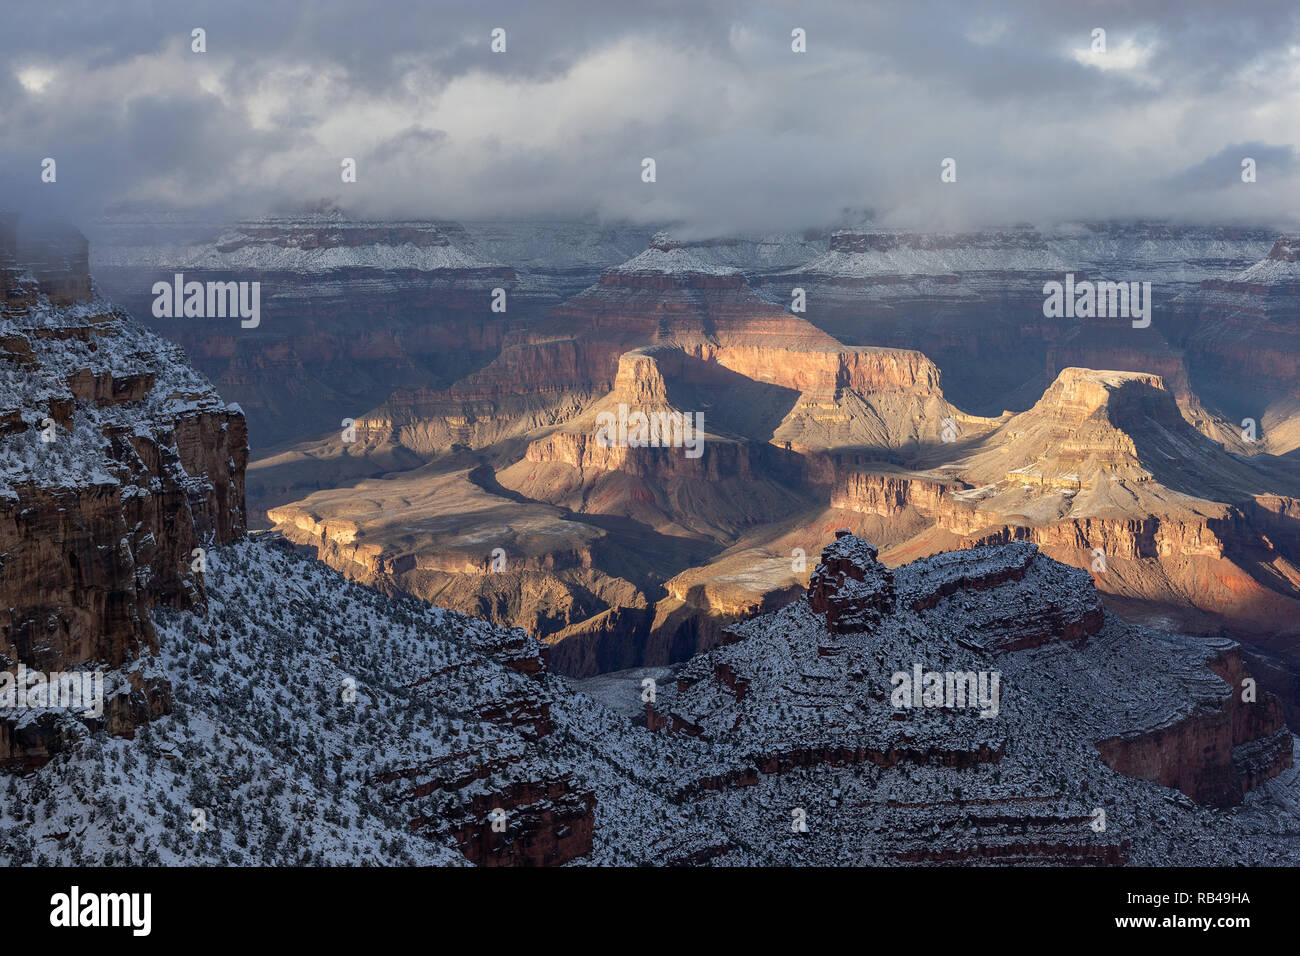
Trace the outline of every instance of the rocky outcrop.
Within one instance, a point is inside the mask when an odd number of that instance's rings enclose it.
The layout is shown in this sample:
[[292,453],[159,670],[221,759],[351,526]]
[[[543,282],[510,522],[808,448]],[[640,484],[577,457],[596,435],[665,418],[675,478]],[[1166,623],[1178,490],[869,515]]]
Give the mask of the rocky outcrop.
[[[575,792],[568,780],[559,779],[534,783],[510,785],[498,794],[476,797],[465,806],[460,820],[455,823],[453,834],[458,847],[469,861],[480,866],[557,866],[587,855],[593,844],[595,797],[589,793]],[[418,832],[429,822],[419,817],[412,820],[412,829]],[[445,821],[436,821],[441,830]]]
[[1219,694],[1184,717],[1097,741],[1097,747],[1108,766],[1120,772],[1179,790],[1198,802],[1219,806],[1238,805],[1248,791],[1292,765],[1292,734],[1286,726],[1281,704],[1273,695],[1256,689],[1237,646],[1222,641],[1206,665],[1228,685]]
[[1187,423],[1162,379],[1148,374],[1065,369],[1033,409],[1013,417],[944,466],[917,473],[874,465],[837,467],[829,501],[838,511],[881,519],[887,560],[906,560],[922,553],[1017,540],[1035,543],[1055,558],[1089,569],[1106,594],[1156,604],[1165,612],[1189,604],[1195,616],[1184,615],[1184,626],[1215,629],[1210,621],[1231,622],[1242,636],[1272,635],[1298,596],[1289,494],[1259,495],[1260,486],[1289,489],[1294,480],[1285,473],[1229,453]]
[[[867,827],[873,858],[909,863],[978,862],[1118,865],[1133,860],[1132,831],[1115,822],[1128,800],[1144,800],[1141,780],[1176,789],[1203,806],[1229,806],[1291,765],[1292,740],[1275,697],[1255,690],[1235,643],[1163,635],[1127,625],[1104,612],[1086,574],[1051,561],[1030,544],[1018,543],[941,554],[898,567],[887,582],[874,548],[853,534],[839,532],[814,573],[808,596],[783,610],[736,626],[729,642],[686,663],[645,710],[649,729],[714,747],[729,769],[691,780],[678,800],[761,787],[774,778],[791,778],[796,793],[789,799],[819,844]],[[829,805],[807,806],[810,794],[797,783],[812,774],[832,789]],[[843,627],[844,614],[870,604],[870,620]],[[1141,689],[1130,686],[1133,672],[1145,675]],[[1039,761],[1051,753],[1050,772]]]
[[899,600],[916,612],[935,607],[940,601],[960,591],[974,591],[995,588],[1009,582],[1022,580],[1038,554],[1034,545],[1017,542],[994,548],[978,548],[936,555],[926,561],[905,565],[899,572]]
[[895,595],[893,574],[877,560],[878,550],[845,530],[836,531],[836,541],[823,551],[821,561],[813,575],[808,590],[808,604],[814,612],[825,616],[827,629],[834,633],[848,633],[866,630],[883,616],[893,610]]
[[[109,671],[103,716],[86,721],[120,735],[170,709],[170,687],[146,666],[158,646],[150,612],[157,606],[191,608],[204,600],[202,549],[228,543],[245,531],[243,474],[247,459],[247,435],[241,410],[225,404],[202,378],[190,371],[179,351],[134,324],[126,315],[90,293],[84,237],[44,231],[38,260],[26,261],[23,244],[0,251],[10,270],[32,268],[36,295],[8,296],[0,316],[5,345],[0,354],[0,372],[9,387],[0,393],[8,426],[0,440],[7,463],[0,475],[0,658],[8,671],[21,667],[40,672]],[[82,732],[66,712],[24,715],[0,729],[0,762],[26,767],[44,760]]]

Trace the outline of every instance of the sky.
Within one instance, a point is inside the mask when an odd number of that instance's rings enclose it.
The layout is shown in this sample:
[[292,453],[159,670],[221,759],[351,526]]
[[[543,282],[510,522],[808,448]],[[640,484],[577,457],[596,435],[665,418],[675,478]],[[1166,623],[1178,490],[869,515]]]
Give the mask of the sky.
[[[929,3],[546,0],[459,3],[347,0],[200,3],[4,0],[7,29],[0,39],[0,206],[85,222],[112,211],[165,209],[234,218],[333,203],[366,218],[586,218],[678,224],[683,237],[815,229],[871,211],[880,224],[942,230],[1017,223],[1124,217],[1290,225],[1300,214],[1300,3],[1235,1]],[[356,160],[356,182],[341,181],[343,159]],[[1255,159],[1256,182],[1241,182],[1245,157]],[[943,160],[955,160],[956,182],[940,181]],[[55,182],[41,182],[45,158],[55,159]],[[192,50],[194,28],[205,30],[206,53]],[[806,53],[791,50],[794,29],[805,31]],[[505,30],[505,52],[492,52],[492,31]],[[642,181],[645,158],[655,160],[655,182]],[[1105,52],[1093,49],[1096,29],[1105,30]]]

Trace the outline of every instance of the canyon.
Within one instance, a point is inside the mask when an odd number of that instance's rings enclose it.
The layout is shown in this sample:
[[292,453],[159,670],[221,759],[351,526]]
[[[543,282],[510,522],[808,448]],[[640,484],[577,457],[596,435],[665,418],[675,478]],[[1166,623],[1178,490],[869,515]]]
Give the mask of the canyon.
[[[739,274],[666,237],[563,307],[591,321],[581,344],[539,324],[476,373],[358,420],[358,446],[416,464],[270,509],[279,530],[247,532],[247,421],[167,342],[105,299],[89,279],[83,238],[59,232],[38,253],[8,225],[1,233],[0,606],[5,667],[104,670],[110,690],[103,720],[52,708],[1,717],[0,859],[19,864],[826,865],[971,863],[1081,865],[1237,864],[1296,860],[1296,769],[1287,709],[1240,643],[1127,620],[1107,607],[1112,577],[1166,594],[1201,580],[1233,583],[1215,599],[1237,619],[1267,600],[1286,615],[1296,514],[1284,456],[1235,453],[1197,429],[1159,374],[1066,367],[1034,406],[992,417],[964,414],[944,397],[940,368],[916,350],[847,345],[761,298]],[[595,442],[596,416],[621,403],[646,411],[705,411],[705,454]],[[890,674],[914,669],[999,674],[1001,695],[993,720],[967,709],[891,707]],[[482,401],[509,414],[457,432],[423,426],[427,409]],[[559,387],[540,395],[506,373],[519,354],[553,358]],[[528,610],[528,630],[504,621]],[[581,347],[592,362],[564,364]]]
[[[1109,223],[941,235],[858,228],[754,240],[685,240],[575,223],[546,233],[505,224],[391,225],[390,230],[329,216],[243,225],[222,243],[180,245],[161,260],[190,274],[223,254],[267,279],[283,255],[303,269],[292,294],[344,322],[359,308],[406,308],[392,288],[413,281],[435,295],[417,312],[383,330],[433,343],[434,330],[483,346],[450,372],[414,382],[377,370],[375,393],[395,386],[368,411],[323,392],[308,369],[258,379],[299,395],[279,401],[311,436],[255,450],[247,476],[251,527],[273,527],[350,577],[391,594],[409,594],[501,624],[521,626],[551,645],[555,669],[573,676],[676,663],[719,642],[726,625],[789,602],[806,584],[818,542],[839,526],[871,537],[888,565],[993,541],[1032,540],[1055,558],[1090,571],[1109,606],[1136,621],[1245,640],[1293,715],[1297,586],[1297,483],[1285,357],[1295,353],[1294,243],[1259,229]],[[1153,282],[1152,326],[1135,330],[1127,320],[1045,318],[1042,286],[1069,273]],[[703,415],[704,449],[608,446],[597,440],[601,421],[623,409],[652,416]],[[125,244],[103,253],[116,283],[156,247]],[[313,348],[319,334],[297,324],[302,304],[278,332],[292,349]],[[366,282],[335,298],[352,279],[337,259],[367,263]],[[1236,328],[1250,342],[1210,372]],[[491,313],[489,285],[508,286],[508,312]],[[470,306],[436,297],[477,282]],[[202,368],[209,330],[192,328]],[[805,312],[791,312],[793,289],[803,290]],[[270,306],[260,335],[279,322]],[[210,374],[230,375],[224,358]]]

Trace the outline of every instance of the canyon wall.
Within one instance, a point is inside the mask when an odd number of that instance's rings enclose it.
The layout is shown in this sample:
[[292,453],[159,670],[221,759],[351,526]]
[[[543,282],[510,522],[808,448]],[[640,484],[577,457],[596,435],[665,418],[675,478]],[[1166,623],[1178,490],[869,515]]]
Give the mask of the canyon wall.
[[[122,735],[170,708],[171,688],[149,665],[158,644],[150,615],[155,606],[192,607],[204,601],[203,575],[192,552],[231,542],[245,531],[243,474],[247,459],[247,434],[241,410],[222,401],[208,383],[188,369],[180,352],[92,293],[83,238],[74,232],[41,231],[38,258],[14,238],[12,226],[0,255],[0,370],[6,387],[0,392],[1,446],[6,462],[0,475],[0,658],[9,672],[21,666],[40,672],[106,670],[104,715],[84,721]],[[37,765],[85,730],[72,713],[49,711],[0,720],[0,761],[12,767]],[[59,249],[67,250],[59,268],[53,266]]]

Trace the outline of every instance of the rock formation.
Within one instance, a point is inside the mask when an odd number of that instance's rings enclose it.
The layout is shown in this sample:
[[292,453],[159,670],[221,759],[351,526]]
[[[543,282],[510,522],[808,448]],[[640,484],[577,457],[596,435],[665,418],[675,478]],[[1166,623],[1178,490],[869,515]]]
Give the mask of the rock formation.
[[[705,243],[684,243],[659,234],[649,247],[511,338],[497,359],[445,390],[397,394],[363,421],[364,440],[351,447],[334,440],[299,449],[304,476],[321,463],[369,459],[386,477],[307,495],[270,512],[277,527],[357,579],[412,593],[529,630],[554,645],[553,666],[570,675],[669,663],[716,644],[727,624],[790,599],[808,580],[800,559],[823,534],[842,526],[872,536],[890,564],[990,541],[1031,540],[1076,567],[1105,567],[1097,582],[1111,600],[1139,618],[1264,640],[1300,599],[1292,518],[1297,479],[1289,463],[1246,451],[1223,420],[1202,406],[1170,337],[1177,323],[1144,329],[1101,323],[1043,331],[1053,363],[1074,355],[1108,356],[1122,366],[1169,368],[1173,383],[1149,370],[1125,372],[1064,367],[1029,409],[992,418],[967,414],[949,402],[939,366],[918,351],[846,344],[754,289],[755,281]],[[838,233],[815,274],[886,276],[904,268],[932,278],[958,268],[967,295],[988,295],[998,282],[1023,284],[1033,274],[1035,322],[1042,320],[1042,278],[1077,261],[1094,262],[1121,237],[1131,258],[1148,245],[1182,285],[1192,257],[1226,270],[1256,238],[1224,231],[1090,228],[1074,238],[1020,231],[955,237]],[[602,424],[644,414],[649,422],[680,423],[698,414],[704,430],[697,449],[601,441]],[[485,573],[494,547],[528,580]],[[530,515],[526,541],[502,518]],[[454,536],[412,535],[411,528],[455,529]],[[826,299],[818,292],[813,317],[824,326]],[[1098,344],[1108,335],[1125,343],[1108,352]],[[343,552],[371,554],[363,568]]]
[[[1291,740],[1277,701],[1268,695],[1243,703],[1244,671],[1238,646],[1222,640],[1197,641],[1133,628],[1105,613],[1087,575],[1047,559],[1031,544],[1010,544],[942,554],[888,571],[867,542],[841,531],[814,572],[806,600],[737,626],[730,641],[682,666],[646,711],[652,730],[709,743],[722,765],[691,788],[725,805],[731,794],[776,795],[802,810],[807,829],[774,853],[794,860],[849,852],[851,862],[1039,862],[1110,865],[1152,857],[1117,825],[1148,798],[1104,768],[1180,790],[1196,804],[1238,805],[1252,789],[1292,767]],[[797,783],[783,793],[773,781],[788,775]]]
[[[170,708],[170,687],[150,663],[158,645],[150,615],[155,606],[193,607],[204,601],[203,574],[194,550],[227,543],[244,531],[245,423],[238,407],[225,404],[202,377],[189,370],[179,349],[134,324],[125,314],[94,294],[86,268],[86,240],[75,232],[44,229],[31,246],[9,226],[0,237],[0,445],[5,463],[0,472],[0,649],[4,669],[42,672],[107,671],[104,714],[87,722],[124,735]],[[0,762],[30,767],[42,762],[85,729],[72,712],[48,710],[0,719]]]

